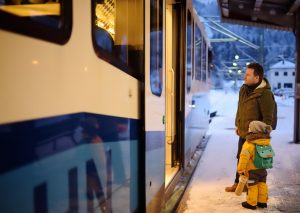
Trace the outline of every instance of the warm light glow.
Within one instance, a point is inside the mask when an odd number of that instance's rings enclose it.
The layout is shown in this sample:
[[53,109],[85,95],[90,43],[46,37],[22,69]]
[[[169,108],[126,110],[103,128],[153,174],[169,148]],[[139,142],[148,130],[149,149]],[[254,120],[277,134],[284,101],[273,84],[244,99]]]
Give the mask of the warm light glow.
[[38,60],[32,60],[32,64],[35,65],[39,64]]
[[238,60],[239,59],[239,55],[235,55],[235,59]]
[[237,63],[235,62],[233,62],[233,66],[237,66]]
[[250,64],[250,62],[248,62],[247,61],[246,66]]
[[229,73],[232,73],[232,70],[228,70]]
[[60,4],[58,3],[52,3],[50,4],[31,4],[11,5],[0,6],[0,11],[2,11],[15,15],[23,17],[35,16],[39,16],[52,15],[59,16],[60,14]]
[[85,66],[84,69],[84,71],[88,71],[88,67]]
[[238,70],[238,72],[240,75],[242,71],[240,70]]
[[98,27],[103,29],[107,31],[112,37],[114,40],[115,32],[115,1],[113,0],[104,0],[104,3],[96,5],[96,23],[95,23]]

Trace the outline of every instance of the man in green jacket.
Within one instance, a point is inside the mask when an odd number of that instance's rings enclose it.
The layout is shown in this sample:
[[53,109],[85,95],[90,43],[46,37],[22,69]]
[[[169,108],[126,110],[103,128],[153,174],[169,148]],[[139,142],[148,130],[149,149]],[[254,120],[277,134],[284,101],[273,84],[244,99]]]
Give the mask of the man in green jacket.
[[[247,65],[246,72],[244,78],[244,83],[239,92],[238,108],[237,110],[235,122],[237,135],[239,136],[237,158],[239,162],[239,156],[243,145],[246,139],[245,139],[248,132],[249,122],[256,120],[262,121],[268,125],[271,125],[273,120],[273,113],[275,104],[272,92],[269,84],[267,80],[263,77],[264,73],[263,69],[261,65],[257,63],[252,63]],[[239,174],[236,172],[235,180],[233,185],[225,188],[225,192],[234,192],[236,188],[239,181]]]

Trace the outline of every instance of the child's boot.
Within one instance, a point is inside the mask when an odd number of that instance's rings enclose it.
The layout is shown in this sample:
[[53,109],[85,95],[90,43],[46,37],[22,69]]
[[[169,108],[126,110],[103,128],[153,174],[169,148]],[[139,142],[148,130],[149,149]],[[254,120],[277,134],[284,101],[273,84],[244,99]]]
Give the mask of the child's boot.
[[255,210],[256,208],[256,206],[253,206],[247,203],[248,202],[243,202],[242,205],[243,207],[248,209]]

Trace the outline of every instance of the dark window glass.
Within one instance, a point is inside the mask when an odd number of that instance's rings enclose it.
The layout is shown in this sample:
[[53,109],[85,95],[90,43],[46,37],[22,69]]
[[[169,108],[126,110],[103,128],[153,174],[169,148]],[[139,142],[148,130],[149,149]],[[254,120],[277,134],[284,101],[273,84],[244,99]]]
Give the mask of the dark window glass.
[[192,19],[190,11],[188,11],[187,16],[187,43],[186,52],[187,50],[186,59],[186,63],[187,81],[187,91],[190,92],[191,86],[191,82],[192,68],[193,70],[192,63]]
[[202,79],[205,83],[206,81],[206,71],[207,59],[207,55],[206,50],[207,52],[206,48],[207,50],[207,46],[204,40],[202,47]]
[[278,87],[278,89],[281,88],[281,83],[278,83],[277,89]]
[[197,80],[201,80],[201,51],[202,37],[201,32],[198,26],[196,26],[195,31],[195,79]]
[[286,72],[284,72],[284,76],[287,76],[289,74]]
[[277,72],[275,72],[275,76],[278,76],[280,74]]
[[192,31],[191,29],[192,36],[191,34],[192,40],[191,50],[192,58],[192,79],[196,78],[195,77],[195,54],[194,50],[195,51],[194,49],[195,45],[194,47],[195,41],[195,29],[194,20],[192,20]]
[[143,0],[93,0],[92,3],[92,35],[94,48],[98,56],[134,77],[140,79],[143,72],[144,63],[144,25]]
[[292,75],[295,76],[295,72],[293,72]]
[[9,0],[3,1],[0,1],[0,28],[26,35],[57,43],[62,44],[66,43],[70,37],[72,25],[72,0]]
[[163,1],[161,0],[151,0],[150,13],[150,84],[151,90],[154,95],[160,96],[162,92],[163,80],[162,76],[163,76],[162,64],[163,58],[163,43],[162,45],[163,39]]
[[287,88],[293,88],[293,84],[291,83],[284,83],[284,86],[282,87]]

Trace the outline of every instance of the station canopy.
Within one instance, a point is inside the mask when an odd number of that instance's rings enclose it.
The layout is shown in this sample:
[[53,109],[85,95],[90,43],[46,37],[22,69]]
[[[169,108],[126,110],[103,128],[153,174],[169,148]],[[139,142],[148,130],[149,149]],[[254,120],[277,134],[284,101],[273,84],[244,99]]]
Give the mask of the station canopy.
[[259,27],[290,31],[294,31],[296,27],[296,14],[299,9],[300,5],[300,0],[218,0],[218,4],[221,14],[221,18],[223,22],[239,24]]

